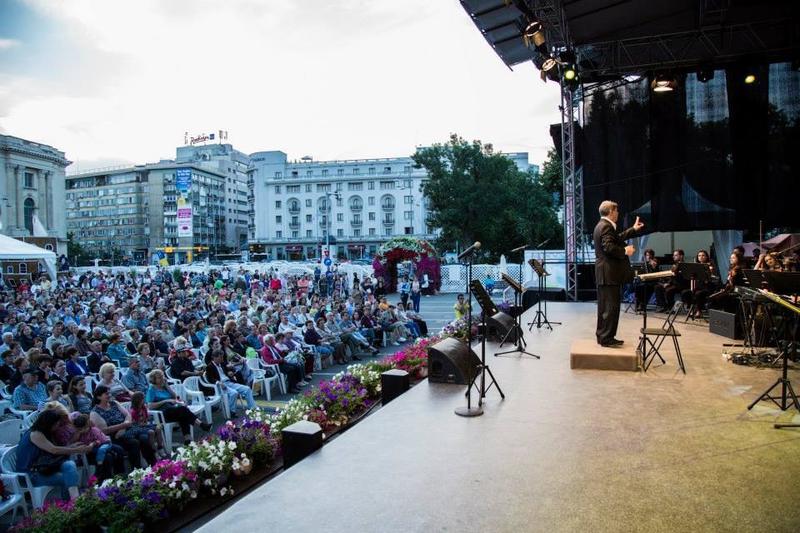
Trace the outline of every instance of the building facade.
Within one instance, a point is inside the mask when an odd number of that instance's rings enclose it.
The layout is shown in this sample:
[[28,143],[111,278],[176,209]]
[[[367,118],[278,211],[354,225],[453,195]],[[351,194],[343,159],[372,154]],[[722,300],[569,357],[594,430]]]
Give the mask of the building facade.
[[[255,205],[250,247],[252,253],[275,259],[301,259],[318,257],[329,243],[331,255],[348,259],[370,258],[381,244],[394,236],[407,235],[427,239],[435,238],[434,230],[427,225],[429,208],[421,188],[428,176],[424,168],[417,168],[410,157],[313,162],[310,158],[290,162],[283,151],[265,151],[251,154],[250,174]],[[507,154],[523,172],[529,170],[528,153]]]
[[224,200],[225,234],[222,245],[233,252],[237,252],[247,245],[252,217],[252,189],[248,184],[248,169],[250,162],[249,156],[233,148],[231,144],[209,144],[205,145],[178,147],[176,151],[176,163],[189,163],[214,170],[226,176],[224,188]]
[[[0,135],[0,226],[0,231],[6,235],[49,247],[59,254],[66,254],[66,216],[64,206],[65,190],[64,185],[65,169],[70,163],[66,158],[64,153],[50,146],[7,135]],[[33,236],[37,238],[37,242],[32,241]],[[35,233],[35,225],[40,230]],[[42,226],[36,223],[37,217]]]
[[[214,252],[224,245],[226,234],[225,197],[226,174],[198,164],[163,161],[159,163],[123,168],[94,170],[66,177],[66,194],[67,228],[85,249],[98,254],[114,250],[136,262],[148,262],[156,251],[165,251],[179,261],[185,261],[195,252]],[[190,235],[180,236],[178,231],[176,173],[184,169],[189,177],[188,202],[192,209],[191,216]]]

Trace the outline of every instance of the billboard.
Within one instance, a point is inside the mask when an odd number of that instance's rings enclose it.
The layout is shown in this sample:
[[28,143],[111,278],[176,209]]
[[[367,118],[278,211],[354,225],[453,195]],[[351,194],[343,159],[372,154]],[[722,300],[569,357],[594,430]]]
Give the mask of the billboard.
[[191,168],[180,168],[176,170],[175,189],[176,187],[177,221],[177,237],[189,237],[193,236],[192,214],[192,203],[190,195],[192,180]]

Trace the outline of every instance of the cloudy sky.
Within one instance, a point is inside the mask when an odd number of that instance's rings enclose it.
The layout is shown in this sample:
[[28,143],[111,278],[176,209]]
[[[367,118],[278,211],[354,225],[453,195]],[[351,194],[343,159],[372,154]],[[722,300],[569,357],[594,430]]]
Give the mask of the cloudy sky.
[[532,63],[508,70],[485,41],[456,0],[0,0],[0,132],[56,146],[83,170],[112,164],[149,162],[174,157],[175,147],[183,144],[184,134],[229,130],[229,142],[246,153],[279,148],[295,159],[311,154],[316,160],[410,155],[416,146],[445,141],[450,133],[491,143],[503,151],[529,151],[531,162],[541,163],[550,144],[548,125],[559,121],[557,84],[541,82]]

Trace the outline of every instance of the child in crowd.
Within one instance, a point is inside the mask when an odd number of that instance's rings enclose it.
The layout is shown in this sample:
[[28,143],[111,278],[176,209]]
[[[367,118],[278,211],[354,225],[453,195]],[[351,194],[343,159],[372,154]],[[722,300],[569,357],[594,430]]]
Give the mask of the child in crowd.
[[130,411],[134,428],[138,428],[143,431],[147,430],[152,448],[157,449],[157,454],[163,458],[168,456],[164,446],[163,437],[162,433],[158,427],[150,422],[149,416],[144,393],[137,391],[132,395]]
[[125,451],[119,446],[111,443],[111,439],[92,423],[89,416],[85,414],[73,414],[72,423],[75,430],[72,439],[73,443],[79,443],[85,445],[94,443],[98,444],[93,452],[96,465],[97,476],[100,481],[112,477],[116,473],[124,472],[124,461]]

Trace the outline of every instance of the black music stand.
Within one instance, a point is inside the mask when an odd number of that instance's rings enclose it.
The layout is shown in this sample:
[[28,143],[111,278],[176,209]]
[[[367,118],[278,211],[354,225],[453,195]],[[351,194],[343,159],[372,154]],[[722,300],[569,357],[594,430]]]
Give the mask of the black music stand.
[[553,331],[552,324],[560,325],[562,322],[549,321],[547,317],[547,303],[545,299],[544,304],[544,311],[542,311],[542,301],[546,296],[546,278],[550,274],[545,270],[544,259],[541,264],[537,259],[533,258],[528,262],[538,277],[538,292],[539,296],[537,304],[537,310],[535,316],[529,324],[529,331],[532,331],[534,323],[539,330],[543,325]]
[[[782,300],[779,296],[773,296],[770,300],[792,311],[793,315],[792,340],[786,343],[781,352],[782,362],[782,368],[781,375],[776,382],[748,406],[749,411],[761,400],[769,400],[776,404],[783,412],[793,406],[800,412],[800,404],[788,377],[788,368],[789,350],[796,359],[797,353],[797,332],[800,325],[800,308]],[[764,272],[764,277],[772,294],[789,294],[796,295],[800,294],[800,273]],[[781,386],[781,395],[777,398],[770,395],[777,386]],[[800,427],[798,424],[775,424],[774,428],[793,427]]]
[[[525,351],[526,343],[521,325],[522,319],[522,290],[521,292],[522,285],[521,281],[523,262],[520,262],[519,279],[517,285],[511,285],[514,291],[514,305],[518,307],[519,311],[514,318],[514,330],[516,337],[516,346],[512,349],[494,353],[495,357],[506,354],[517,353],[520,355],[527,355],[535,358],[539,360],[541,356]],[[509,330],[500,345],[501,347],[510,333]],[[524,251],[520,251],[522,260],[524,257]]]
[[[479,403],[477,407],[473,406],[471,402],[471,391],[477,376],[473,377],[472,372],[472,364],[467,364],[467,378],[468,384],[466,393],[467,401],[466,407],[462,406],[455,409],[455,414],[466,417],[473,417],[483,415],[483,410],[481,406],[481,398],[479,395]],[[472,314],[472,292],[470,289],[470,283],[472,276],[473,254],[469,252],[467,267],[466,294],[468,298],[468,313],[467,336],[468,358],[472,348],[472,324],[471,320]],[[485,319],[482,320],[484,329],[483,336],[485,339]]]

